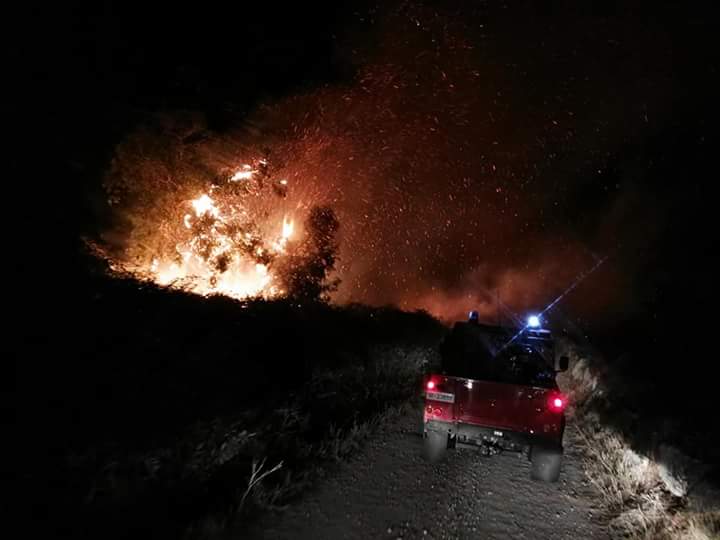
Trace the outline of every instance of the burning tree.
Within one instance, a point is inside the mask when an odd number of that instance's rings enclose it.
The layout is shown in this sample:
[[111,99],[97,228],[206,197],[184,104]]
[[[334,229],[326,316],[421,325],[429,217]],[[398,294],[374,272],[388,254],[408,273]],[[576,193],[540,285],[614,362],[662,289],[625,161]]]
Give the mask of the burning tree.
[[327,301],[330,293],[336,289],[339,283],[338,279],[330,280],[329,277],[335,265],[338,247],[336,241],[336,237],[339,227],[339,222],[333,210],[328,206],[312,208],[305,224],[306,236],[300,247],[286,262],[286,266],[281,272],[288,296],[300,300],[318,300]]
[[[266,152],[250,147],[241,147],[235,140],[206,135],[194,122],[176,124],[166,121],[155,127],[141,129],[119,145],[104,184],[115,215],[118,219],[121,242],[108,247],[107,254],[113,268],[165,285],[201,294],[223,294],[237,298],[290,296],[294,298],[326,300],[338,283],[328,276],[334,268],[337,250],[335,238],[339,223],[332,209],[325,207],[310,208],[305,232],[294,226],[301,204],[290,207],[287,200],[290,189],[288,179],[272,173]],[[237,154],[258,156],[252,159],[238,160]]]

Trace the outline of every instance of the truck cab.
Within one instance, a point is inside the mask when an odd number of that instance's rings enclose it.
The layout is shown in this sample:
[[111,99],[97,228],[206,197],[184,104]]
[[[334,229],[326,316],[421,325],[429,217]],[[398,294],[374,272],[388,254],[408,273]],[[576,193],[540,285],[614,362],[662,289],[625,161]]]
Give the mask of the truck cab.
[[425,456],[432,461],[440,459],[448,448],[475,447],[488,456],[505,450],[525,452],[532,462],[531,477],[538,480],[556,481],[560,475],[567,399],[556,384],[556,373],[567,368],[567,358],[561,358],[556,366],[554,341],[549,330],[529,327],[516,328],[484,325],[472,320],[456,324],[441,345],[442,366],[439,371],[428,374],[424,380],[423,432]]

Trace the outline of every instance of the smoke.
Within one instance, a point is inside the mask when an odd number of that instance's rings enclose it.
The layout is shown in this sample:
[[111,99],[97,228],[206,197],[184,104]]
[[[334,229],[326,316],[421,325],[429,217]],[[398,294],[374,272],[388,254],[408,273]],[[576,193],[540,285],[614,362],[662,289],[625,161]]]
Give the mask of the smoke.
[[[174,133],[167,163],[150,167],[148,148],[161,143],[149,140],[137,145],[128,141],[119,147],[116,165],[131,155],[139,167],[122,175],[137,186],[124,196],[134,200],[132,216],[146,215],[176,207],[180,193],[200,190],[245,162],[267,154],[275,178],[288,179],[287,197],[257,199],[253,212],[265,223],[277,223],[290,212],[303,222],[317,206],[333,212],[332,256],[316,245],[327,266],[312,268],[302,261],[307,274],[341,282],[314,289],[338,302],[356,301],[421,309],[451,320],[475,308],[488,318],[497,316],[497,298],[513,311],[543,308],[601,256],[610,255],[608,263],[568,298],[567,303],[590,317],[611,317],[634,310],[633,286],[641,265],[633,259],[638,246],[652,247],[663,214],[647,211],[647,190],[642,187],[642,163],[618,156],[621,149],[640,143],[660,125],[670,106],[662,61],[647,61],[668,45],[663,31],[650,23],[643,29],[634,28],[633,51],[654,53],[618,58],[618,44],[608,37],[624,37],[630,27],[619,21],[586,20],[587,26],[547,19],[510,21],[487,6],[461,12],[404,4],[383,9],[360,22],[337,43],[338,55],[356,69],[352,79],[264,103],[238,129],[220,134],[206,130],[199,119]],[[148,238],[131,218],[123,217],[125,246],[148,245]],[[612,99],[617,87],[632,82],[623,100]],[[636,223],[638,214],[647,219],[641,228]],[[522,46],[513,36],[523,34]]]

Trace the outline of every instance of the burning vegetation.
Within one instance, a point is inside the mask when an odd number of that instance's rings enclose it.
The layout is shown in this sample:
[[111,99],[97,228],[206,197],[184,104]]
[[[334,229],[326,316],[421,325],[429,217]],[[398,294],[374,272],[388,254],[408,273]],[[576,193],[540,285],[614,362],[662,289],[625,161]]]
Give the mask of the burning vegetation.
[[[204,138],[195,124],[178,129],[175,125],[141,129],[119,145],[104,184],[117,221],[102,250],[113,271],[201,295],[221,294],[238,299],[287,297],[303,299],[327,299],[327,295],[340,281],[329,279],[336,262],[338,220],[332,208],[325,206],[309,206],[297,197],[290,197],[292,186],[289,179],[271,170],[268,151],[245,147],[238,149],[234,141]],[[249,161],[236,157],[235,152],[259,156]]]

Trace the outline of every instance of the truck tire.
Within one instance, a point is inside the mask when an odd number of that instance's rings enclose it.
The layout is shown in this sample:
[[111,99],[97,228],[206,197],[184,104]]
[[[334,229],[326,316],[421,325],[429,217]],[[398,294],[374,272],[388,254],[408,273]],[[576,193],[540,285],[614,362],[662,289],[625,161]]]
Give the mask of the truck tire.
[[426,460],[433,462],[438,462],[445,454],[448,447],[448,434],[440,431],[428,430],[425,434],[423,444],[423,454]]
[[563,454],[561,448],[557,447],[541,445],[532,446],[531,453],[531,479],[546,482],[556,482],[559,478]]

